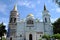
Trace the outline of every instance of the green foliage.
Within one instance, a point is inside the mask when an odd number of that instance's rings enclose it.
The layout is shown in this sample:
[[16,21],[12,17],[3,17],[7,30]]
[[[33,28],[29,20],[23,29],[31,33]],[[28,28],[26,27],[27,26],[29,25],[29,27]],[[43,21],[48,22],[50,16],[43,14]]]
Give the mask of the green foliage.
[[5,33],[6,35],[5,24],[4,26],[2,22],[0,25],[0,34],[1,40],[2,40],[2,35],[3,37]]
[[0,25],[0,35],[1,33],[0,37],[2,35],[3,37],[5,32],[6,34],[5,26],[5,24],[4,26],[2,22]]
[[59,39],[60,39],[60,34],[54,34],[52,37],[52,38]]
[[60,18],[58,18],[53,24],[52,22],[54,34],[60,33]]
[[3,25],[3,23],[1,23],[0,26],[1,28]]
[[41,40],[43,39],[38,39]]
[[4,37],[2,37],[2,40],[6,40],[6,38]]
[[50,39],[50,35],[48,35],[44,34],[42,37],[42,38],[46,38],[48,40]]

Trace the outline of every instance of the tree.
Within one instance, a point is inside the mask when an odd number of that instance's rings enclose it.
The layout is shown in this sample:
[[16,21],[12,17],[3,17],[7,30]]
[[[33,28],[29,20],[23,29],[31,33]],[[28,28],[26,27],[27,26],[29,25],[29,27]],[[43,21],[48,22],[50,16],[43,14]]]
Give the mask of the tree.
[[60,6],[60,0],[53,0],[58,6],[59,8]]
[[0,36],[1,40],[2,40],[2,35],[3,37],[5,33],[6,35],[5,24],[4,26],[2,22],[0,25]]
[[53,24],[52,22],[54,34],[60,33],[60,18],[58,18]]

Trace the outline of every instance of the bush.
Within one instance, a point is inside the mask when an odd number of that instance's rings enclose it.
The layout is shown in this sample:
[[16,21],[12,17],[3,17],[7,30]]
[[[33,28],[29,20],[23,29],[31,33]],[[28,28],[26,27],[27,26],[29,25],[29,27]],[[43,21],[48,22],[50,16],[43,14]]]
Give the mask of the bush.
[[60,34],[54,34],[52,37],[52,38],[59,39],[60,39]]
[[42,38],[46,38],[48,40],[50,39],[50,35],[48,35],[44,34],[42,37]]
[[43,39],[38,39],[41,40]]
[[2,37],[2,40],[6,40],[6,38],[4,37]]

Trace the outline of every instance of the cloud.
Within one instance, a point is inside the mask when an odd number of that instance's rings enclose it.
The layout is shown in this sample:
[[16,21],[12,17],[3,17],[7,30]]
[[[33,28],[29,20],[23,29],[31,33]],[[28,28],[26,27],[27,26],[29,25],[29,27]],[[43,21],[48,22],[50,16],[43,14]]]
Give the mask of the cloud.
[[8,23],[8,18],[0,17],[0,23],[2,23],[3,22],[6,26]]
[[53,23],[59,18],[51,18],[51,22]]
[[60,12],[60,8],[56,8],[56,12]]
[[40,4],[40,0],[37,0],[37,4]]
[[29,8],[35,8],[36,5],[31,1],[19,1],[16,3],[20,6],[25,6]]
[[42,15],[42,12],[39,12],[35,14],[37,16],[35,17],[41,19]]
[[51,11],[54,11],[54,9],[51,9]]
[[50,2],[51,4],[52,0],[47,0],[49,4]]
[[0,23],[2,23],[3,21],[3,23],[6,27],[7,30],[8,26],[8,18],[0,17]]
[[0,11],[1,13],[5,13],[7,8],[7,5],[2,3],[0,3]]

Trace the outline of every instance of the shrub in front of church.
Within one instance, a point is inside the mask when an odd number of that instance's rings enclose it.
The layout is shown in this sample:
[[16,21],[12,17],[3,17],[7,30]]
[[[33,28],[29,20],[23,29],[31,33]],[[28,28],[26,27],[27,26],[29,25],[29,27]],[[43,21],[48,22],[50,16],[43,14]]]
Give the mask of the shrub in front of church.
[[55,34],[51,37],[55,39],[60,39],[60,34],[56,33],[58,34]]
[[41,37],[46,39],[49,40],[50,40],[50,35],[47,35],[45,34]]
[[2,37],[2,40],[6,40],[6,38],[4,37]]
[[43,39],[38,39],[41,40]]

